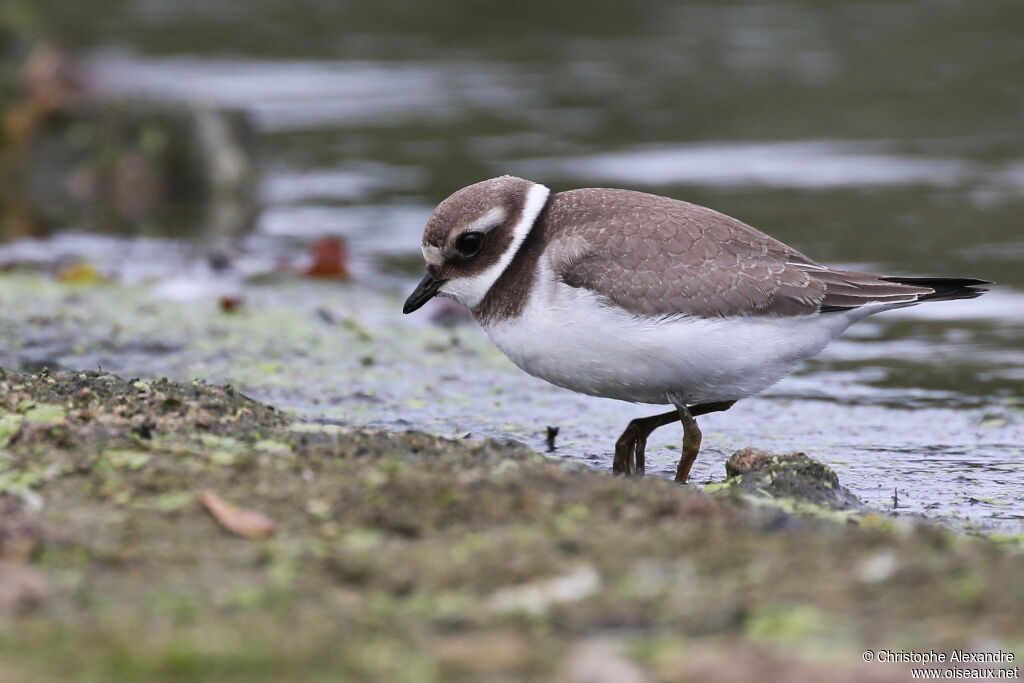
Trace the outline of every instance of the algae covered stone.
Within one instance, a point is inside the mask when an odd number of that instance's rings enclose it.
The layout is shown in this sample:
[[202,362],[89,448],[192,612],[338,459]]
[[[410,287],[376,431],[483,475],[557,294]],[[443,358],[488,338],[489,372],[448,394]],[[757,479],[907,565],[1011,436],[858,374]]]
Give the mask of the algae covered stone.
[[730,479],[730,485],[744,492],[760,496],[789,498],[843,510],[863,508],[863,504],[854,494],[840,484],[836,473],[825,464],[799,452],[775,454],[755,448],[749,447],[735,452],[726,463],[726,471]]

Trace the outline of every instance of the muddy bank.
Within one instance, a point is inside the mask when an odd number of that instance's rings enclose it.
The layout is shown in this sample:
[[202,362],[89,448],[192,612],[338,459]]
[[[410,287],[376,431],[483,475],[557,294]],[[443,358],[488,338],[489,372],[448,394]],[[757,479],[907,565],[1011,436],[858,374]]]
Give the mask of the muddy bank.
[[[324,419],[343,426],[370,426],[396,431],[410,428],[450,436],[512,438],[540,451],[546,450],[546,426],[560,426],[554,456],[609,470],[612,441],[629,419],[649,414],[650,408],[573,394],[525,375],[505,359],[475,324],[446,328],[429,323],[428,316],[400,316],[405,286],[379,290],[360,282],[317,281],[268,269],[260,254],[242,250],[229,269],[217,271],[197,262],[190,250],[164,241],[84,241],[67,239],[0,249],[0,322],[0,366],[21,371],[101,368],[127,376],[230,383],[262,401],[308,419]],[[704,445],[691,477],[699,485],[723,481],[725,460],[735,451],[752,445],[777,454],[802,450],[831,467],[850,490],[874,509],[889,510],[898,487],[899,512],[913,512],[964,528],[1020,535],[1024,487],[1019,445],[1024,437],[1024,413],[1018,407],[916,406],[867,394],[842,401],[832,399],[851,388],[823,360],[787,386],[808,388],[806,395],[779,387],[780,394],[745,400],[726,413],[703,417]],[[668,426],[652,435],[647,454],[648,474],[672,477],[678,459],[679,429]],[[220,297],[238,304],[224,311]]]
[[[757,675],[777,680],[897,680],[905,671],[861,662],[864,648],[1015,648],[1024,641],[1024,629],[1016,617],[1024,607],[1024,561],[996,544],[927,526],[899,523],[869,514],[843,524],[707,495],[660,480],[630,481],[544,458],[521,446],[494,441],[450,440],[418,432],[388,433],[296,421],[227,387],[125,379],[101,372],[20,374],[0,375],[3,517],[0,525],[3,674],[14,680],[476,680],[484,678],[547,680],[733,680]],[[594,665],[605,678],[585,678]],[[273,522],[257,530],[252,519]],[[210,507],[210,493],[224,506]]]

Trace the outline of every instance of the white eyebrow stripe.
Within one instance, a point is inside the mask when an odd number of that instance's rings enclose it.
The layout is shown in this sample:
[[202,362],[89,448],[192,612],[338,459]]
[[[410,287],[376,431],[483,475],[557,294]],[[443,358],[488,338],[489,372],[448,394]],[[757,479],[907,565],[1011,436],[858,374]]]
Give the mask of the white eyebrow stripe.
[[500,225],[507,218],[507,212],[504,207],[498,206],[489,210],[482,216],[466,226],[462,233],[469,232],[486,232]]
[[443,262],[443,257],[442,250],[438,247],[430,245],[423,245],[421,247],[424,258],[428,265],[440,266]]
[[[473,221],[458,232],[459,235],[469,232],[478,232],[485,233],[502,224],[507,217],[507,211],[504,207],[498,206],[487,211],[484,215]],[[428,265],[440,266],[444,263],[443,249],[436,245],[421,245],[424,258]]]

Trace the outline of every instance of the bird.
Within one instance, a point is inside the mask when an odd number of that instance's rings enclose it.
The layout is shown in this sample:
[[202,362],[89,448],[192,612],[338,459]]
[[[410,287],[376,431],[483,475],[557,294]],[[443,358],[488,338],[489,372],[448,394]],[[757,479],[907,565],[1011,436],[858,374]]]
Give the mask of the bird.
[[421,245],[426,273],[404,303],[403,314],[414,312],[435,296],[447,297],[467,307],[498,348],[520,369],[555,385],[587,395],[671,407],[667,412],[631,420],[615,443],[613,472],[629,475],[644,475],[646,442],[653,430],[679,421],[684,437],[674,480],[685,484],[703,440],[696,417],[730,409],[736,402],[764,391],[817,353],[852,324],[873,314],[926,302],[976,298],[993,283],[975,278],[892,276],[828,267],[737,219],[708,208],[671,198],[626,189],[586,188],[554,193],[542,184],[512,176],[501,176],[463,187],[438,204],[424,228]]

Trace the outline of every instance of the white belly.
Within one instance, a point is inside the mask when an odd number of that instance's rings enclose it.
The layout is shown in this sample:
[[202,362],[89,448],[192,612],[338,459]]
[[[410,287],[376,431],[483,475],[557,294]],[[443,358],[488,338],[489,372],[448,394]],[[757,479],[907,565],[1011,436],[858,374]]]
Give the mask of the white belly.
[[854,315],[841,313],[795,317],[742,317],[711,319],[679,317],[668,319],[642,318],[603,304],[591,292],[540,278],[522,316],[484,325],[496,345],[522,370],[556,385],[586,394],[635,402],[667,404],[671,392],[690,404],[739,399],[761,392],[791,372],[798,363],[814,355],[864,313]]

